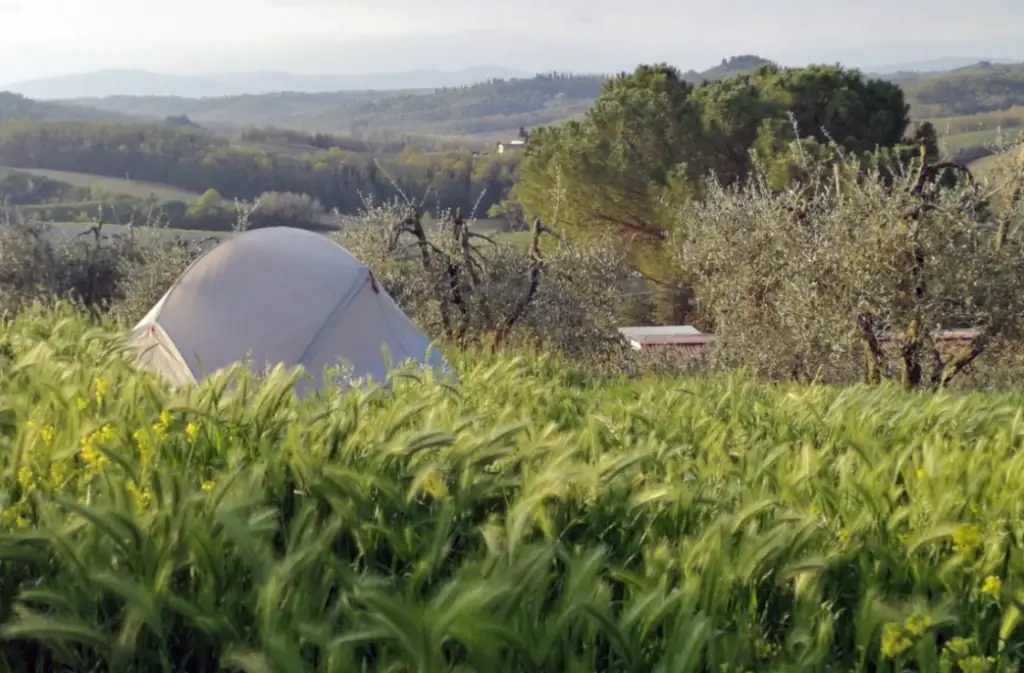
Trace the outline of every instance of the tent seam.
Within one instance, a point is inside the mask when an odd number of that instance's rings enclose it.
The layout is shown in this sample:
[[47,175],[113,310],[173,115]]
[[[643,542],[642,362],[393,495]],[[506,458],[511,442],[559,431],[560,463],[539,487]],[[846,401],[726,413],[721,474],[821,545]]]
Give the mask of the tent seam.
[[363,282],[357,285],[347,293],[342,296],[333,308],[327,315],[324,320],[303,351],[297,361],[300,365],[305,366],[306,361],[315,346],[321,338],[338,313],[348,306],[369,281],[369,277],[366,277]]

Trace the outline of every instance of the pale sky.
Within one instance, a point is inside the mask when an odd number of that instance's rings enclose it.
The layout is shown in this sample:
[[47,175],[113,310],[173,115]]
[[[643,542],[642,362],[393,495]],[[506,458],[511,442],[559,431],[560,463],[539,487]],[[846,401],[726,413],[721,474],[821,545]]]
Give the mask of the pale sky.
[[492,0],[0,0],[0,84],[30,78],[108,68],[139,68],[171,73],[194,74],[274,69],[302,73],[377,73],[430,68],[449,69],[488,65],[530,70],[612,71],[631,68],[638,62],[667,61],[684,69],[705,69],[729,55],[752,53],[787,64],[837,61],[860,67],[949,56],[1024,59],[1024,0],[721,0],[520,0],[511,3]]

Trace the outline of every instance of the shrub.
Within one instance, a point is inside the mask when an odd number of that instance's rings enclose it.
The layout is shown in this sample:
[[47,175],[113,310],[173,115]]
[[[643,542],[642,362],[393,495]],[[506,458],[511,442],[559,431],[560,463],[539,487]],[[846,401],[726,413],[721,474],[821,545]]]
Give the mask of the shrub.
[[167,239],[156,229],[141,227],[126,235],[109,236],[102,233],[102,227],[97,227],[83,235],[72,237],[42,222],[13,223],[0,230],[0,308],[9,315],[15,315],[25,307],[39,301],[68,299],[81,304],[98,314],[115,308],[128,318],[141,318],[200,251],[198,244],[180,239]]
[[[727,368],[742,366],[769,378],[807,380],[817,377],[836,382],[893,378],[910,387],[941,387],[949,384],[999,339],[1020,340],[1024,323],[1024,228],[1024,150],[1013,148],[1005,173],[989,183],[979,184],[954,165],[918,165],[908,173],[862,172],[856,159],[818,162],[808,155],[800,167],[807,178],[797,187],[779,191],[769,187],[766,175],[735,189],[711,188],[705,199],[681,206],[676,260],[693,276],[701,305],[715,324],[717,360]],[[978,336],[963,349],[945,350],[937,340],[938,329],[977,328]]]

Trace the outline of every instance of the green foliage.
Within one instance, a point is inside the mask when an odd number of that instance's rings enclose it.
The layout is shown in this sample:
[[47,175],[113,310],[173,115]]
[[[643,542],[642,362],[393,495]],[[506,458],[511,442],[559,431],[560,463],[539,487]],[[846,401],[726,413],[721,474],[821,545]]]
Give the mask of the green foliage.
[[[686,272],[667,260],[663,243],[681,223],[673,209],[703,193],[711,182],[728,186],[746,180],[756,159],[777,164],[771,171],[782,189],[793,181],[790,152],[798,131],[803,135],[802,146],[812,151],[828,142],[858,154],[900,144],[909,121],[900,89],[882,81],[866,80],[856,71],[820,66],[792,70],[770,66],[693,89],[673,67],[643,66],[609,81],[582,120],[537,130],[531,137],[514,192],[528,217],[535,217],[571,235],[599,231],[617,236],[643,275],[679,299]],[[674,316],[677,321],[688,311],[682,307]]]
[[460,357],[458,386],[398,376],[391,390],[358,391],[297,403],[284,373],[225,389],[226,379],[175,394],[128,369],[116,352],[116,335],[91,328],[71,313],[34,310],[0,331],[5,452],[0,452],[3,668],[12,671],[423,671],[652,673],[659,671],[1013,670],[1021,664],[1019,607],[1024,586],[1019,503],[1024,494],[1020,395],[910,395],[891,389],[765,388],[737,378],[603,383],[547,359],[491,361]]
[[[1019,340],[1024,332],[1022,245],[1024,156],[1014,147],[1002,172],[981,185],[948,166],[915,162],[907,172],[898,171],[902,162],[865,167],[858,156],[843,157],[835,146],[823,157],[795,143],[791,163],[800,172],[798,186],[783,190],[772,189],[773,176],[760,174],[737,190],[715,185],[702,200],[684,204],[678,213],[677,262],[693,275],[697,295],[715,326],[716,350],[726,368],[741,366],[768,378],[834,381],[898,379],[907,387],[945,387],[1002,338]],[[937,340],[936,330],[971,328],[978,332],[964,345],[951,347]]]
[[170,241],[159,235],[159,230],[142,227],[130,229],[124,235],[106,236],[99,226],[74,237],[53,231],[49,225],[33,222],[14,222],[0,230],[0,312],[9,316],[38,301],[51,301],[55,298],[71,300],[92,311],[94,315],[111,310],[135,320],[141,318],[169,287],[177,277],[200,252],[198,243],[180,239]]

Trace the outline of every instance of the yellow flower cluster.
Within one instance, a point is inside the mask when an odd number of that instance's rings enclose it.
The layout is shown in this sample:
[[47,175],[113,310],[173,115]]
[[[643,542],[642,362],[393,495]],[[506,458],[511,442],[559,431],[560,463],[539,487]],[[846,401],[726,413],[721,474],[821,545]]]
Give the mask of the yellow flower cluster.
[[974,647],[973,639],[969,639],[961,637],[953,637],[943,646],[942,658],[946,663],[955,662],[961,673],[985,673],[990,670],[996,661],[994,657],[981,655],[973,653]]
[[961,554],[968,554],[981,545],[982,540],[980,531],[977,526],[971,524],[959,526],[953,533],[953,548],[956,553]]
[[882,655],[886,658],[892,659],[900,656],[912,647],[915,639],[923,635],[934,625],[934,621],[929,617],[924,615],[914,614],[907,618],[903,625],[892,623],[888,623],[883,627],[881,647]]
[[989,576],[984,579],[981,591],[982,595],[998,598],[1001,594],[1003,584],[1002,579],[996,576]]
[[113,426],[106,424],[101,427],[80,441],[80,455],[87,467],[95,470],[99,470],[107,463],[107,459],[99,449],[103,444],[115,442],[117,438],[117,433]]
[[97,406],[102,406],[107,397],[109,390],[109,384],[104,378],[99,378],[94,381],[94,396]]
[[34,421],[30,420],[26,422],[25,427],[28,432],[36,435],[45,446],[51,446],[55,437],[56,432],[53,425],[49,425],[41,426]]

